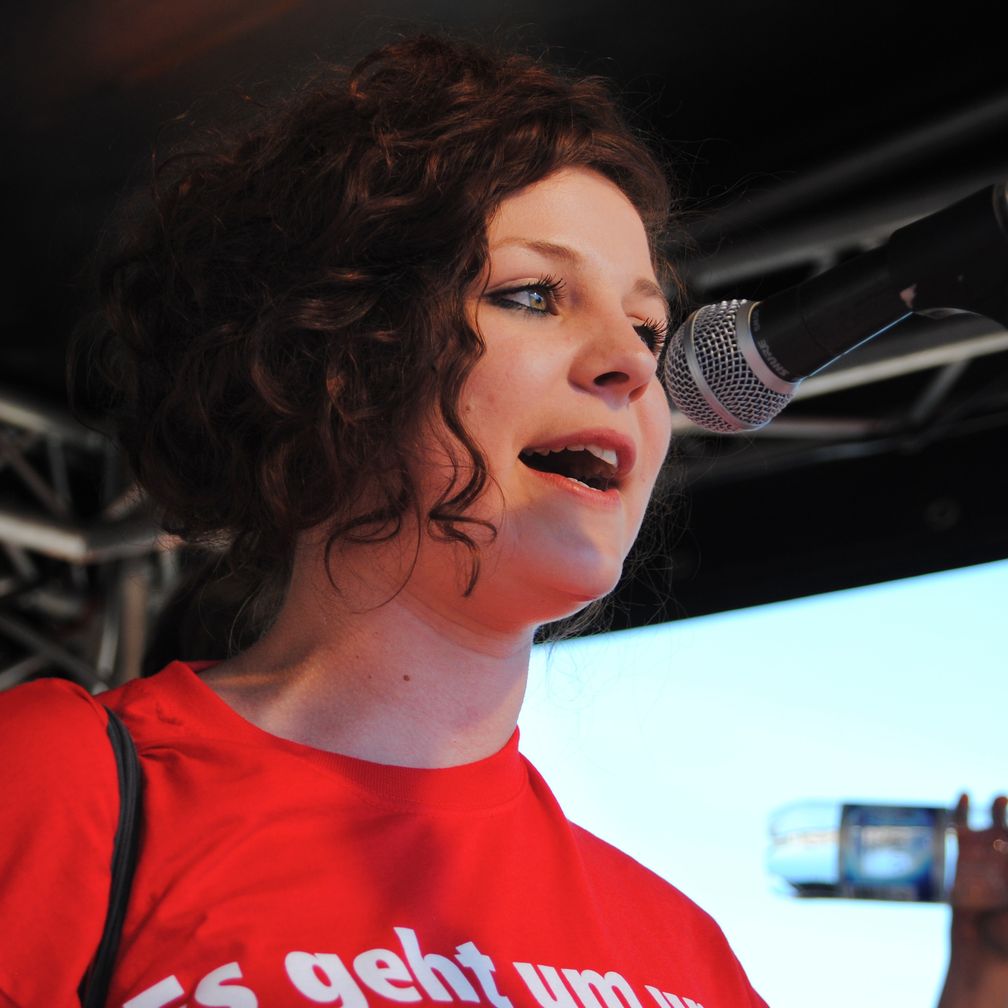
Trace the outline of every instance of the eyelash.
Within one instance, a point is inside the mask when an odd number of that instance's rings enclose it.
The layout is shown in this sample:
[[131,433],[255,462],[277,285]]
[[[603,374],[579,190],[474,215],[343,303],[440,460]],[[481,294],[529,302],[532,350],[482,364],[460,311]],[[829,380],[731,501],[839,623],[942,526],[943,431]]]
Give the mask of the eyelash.
[[[556,309],[562,300],[565,283],[562,279],[547,275],[532,283],[497,291],[490,295],[491,302],[500,307],[524,311],[534,315],[551,315],[556,314]],[[519,294],[523,292],[537,292],[542,294],[547,306],[547,311],[539,311],[510,299],[509,295]]]
[[[490,301],[497,306],[510,310],[517,310],[540,316],[555,315],[564,295],[565,280],[547,274],[535,282],[497,291],[489,296]],[[664,352],[668,333],[668,322],[648,318],[633,327],[654,355],[660,359]],[[538,292],[542,295],[546,304],[546,311],[540,311],[512,300],[510,296],[523,292]]]
[[649,318],[633,327],[655,356],[661,359],[666,347],[669,326],[667,320],[663,322]]

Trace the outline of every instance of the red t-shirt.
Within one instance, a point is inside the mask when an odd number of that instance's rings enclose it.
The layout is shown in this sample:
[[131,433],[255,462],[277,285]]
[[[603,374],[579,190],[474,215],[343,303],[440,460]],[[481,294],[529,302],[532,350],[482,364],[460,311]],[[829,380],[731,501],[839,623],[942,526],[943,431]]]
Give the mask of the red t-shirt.
[[118,788],[102,703],[120,713],[137,742],[145,783],[140,857],[108,1004],[128,1008],[281,1008],[325,1003],[350,1008],[389,1008],[397,1004],[485,1005],[494,1008],[755,1008],[762,1005],[714,921],[674,888],[627,856],[567,820],[544,782],[517,750],[517,734],[499,753],[470,765],[432,770],[386,766],[321,751],[272,736],[236,715],[186,664],[176,662],[157,675],[94,698],[66,680],[38,681],[0,695],[0,1006],[60,1008],[77,1004],[76,990],[100,937],[107,903],[111,850],[118,812]]

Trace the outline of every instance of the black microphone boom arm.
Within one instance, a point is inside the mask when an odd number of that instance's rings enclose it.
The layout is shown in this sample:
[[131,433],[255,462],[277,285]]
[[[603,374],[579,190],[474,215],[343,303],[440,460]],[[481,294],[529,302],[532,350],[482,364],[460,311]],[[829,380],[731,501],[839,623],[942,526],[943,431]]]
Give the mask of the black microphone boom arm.
[[984,315],[1008,327],[1008,182],[999,182],[894,232],[885,245],[855,257],[760,302],[733,301],[704,306],[693,313],[672,337],[665,361],[664,384],[674,404],[696,424],[721,433],[762,427],[789,402],[801,380],[911,314],[927,315],[961,311]]

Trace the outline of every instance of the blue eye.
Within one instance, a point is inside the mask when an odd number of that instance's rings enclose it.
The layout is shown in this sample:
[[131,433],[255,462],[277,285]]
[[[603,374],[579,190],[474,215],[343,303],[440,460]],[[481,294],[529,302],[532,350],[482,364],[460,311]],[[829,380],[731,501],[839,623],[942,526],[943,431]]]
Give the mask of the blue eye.
[[508,299],[516,303],[535,311],[546,312],[549,308],[547,297],[545,293],[541,290],[536,288],[526,288],[514,292],[510,294]]
[[536,282],[493,292],[487,297],[494,305],[506,309],[523,311],[536,315],[556,315],[563,281],[547,277]]

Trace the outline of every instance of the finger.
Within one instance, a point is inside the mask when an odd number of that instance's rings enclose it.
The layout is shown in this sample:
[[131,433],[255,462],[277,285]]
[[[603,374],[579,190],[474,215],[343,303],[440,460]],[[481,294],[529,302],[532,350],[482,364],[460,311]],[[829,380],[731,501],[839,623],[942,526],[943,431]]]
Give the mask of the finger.
[[1006,819],[1006,811],[1008,811],[1008,798],[1004,795],[999,795],[994,798],[991,807],[991,818],[993,827],[999,829],[1005,829],[1008,825],[1008,819]]
[[952,814],[953,823],[958,830],[962,830],[966,829],[968,820],[969,802],[968,794],[964,792],[960,794]]

